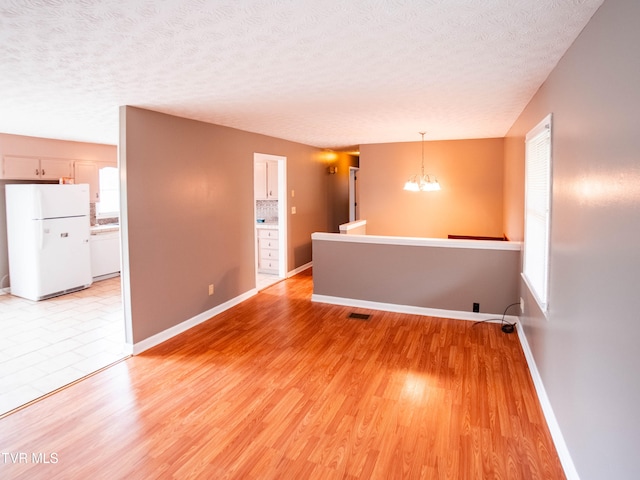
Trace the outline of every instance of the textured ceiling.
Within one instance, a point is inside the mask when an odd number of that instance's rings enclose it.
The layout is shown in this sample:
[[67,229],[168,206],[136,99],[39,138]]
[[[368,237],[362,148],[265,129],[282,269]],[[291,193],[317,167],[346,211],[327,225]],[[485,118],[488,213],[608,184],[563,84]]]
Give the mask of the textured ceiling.
[[326,148],[337,148],[362,144],[419,140],[418,131],[427,130],[427,140],[502,137],[600,5],[602,0],[127,0],[0,0],[0,132],[112,144],[118,143],[118,106],[132,105]]

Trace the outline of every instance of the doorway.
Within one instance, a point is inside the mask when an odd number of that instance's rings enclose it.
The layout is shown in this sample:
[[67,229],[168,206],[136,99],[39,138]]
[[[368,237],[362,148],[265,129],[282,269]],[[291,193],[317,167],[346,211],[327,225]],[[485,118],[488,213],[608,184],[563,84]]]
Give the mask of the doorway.
[[255,264],[256,288],[261,290],[287,277],[287,211],[286,157],[260,153],[254,153],[254,226]]
[[[117,196],[119,178],[115,150],[111,153],[98,152],[94,155],[101,160],[90,161],[69,159],[60,161],[69,167],[67,175],[73,173],[76,184],[89,184],[88,204],[83,214],[87,216],[88,238],[84,240],[90,244],[90,251],[101,250],[100,254],[91,258],[91,285],[87,288],[37,301],[11,294],[11,281],[8,262],[9,248],[5,234],[7,228],[5,192],[7,186],[21,184],[59,184],[58,180],[40,180],[24,178],[0,180],[0,230],[4,239],[0,240],[0,252],[7,255],[0,263],[0,326],[2,333],[0,340],[0,417],[128,356],[130,348],[125,343],[125,332],[120,279],[119,229],[117,207],[97,213],[97,204],[104,190],[100,188],[100,170],[111,171]],[[46,150],[50,148],[65,152],[65,144],[56,145],[54,140],[43,139],[38,149]],[[27,150],[33,146],[24,145],[19,147]],[[89,145],[84,151],[93,151]]]
[[357,182],[357,174],[360,168],[356,167],[349,167],[349,222],[357,221],[360,217],[359,206],[359,200]]

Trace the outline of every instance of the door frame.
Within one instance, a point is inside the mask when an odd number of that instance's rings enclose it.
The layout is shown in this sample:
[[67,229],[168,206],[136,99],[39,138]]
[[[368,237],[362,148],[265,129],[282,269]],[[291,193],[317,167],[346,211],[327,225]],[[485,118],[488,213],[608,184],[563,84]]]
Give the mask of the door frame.
[[359,170],[359,167],[349,167],[349,222],[359,220],[359,207],[358,203],[359,197],[357,187],[357,174]]
[[[287,157],[269,154],[254,152],[253,169],[255,173],[255,161],[277,161],[278,169],[278,222],[279,256],[279,264],[278,277],[283,279],[287,278],[288,266],[288,247],[287,204],[287,178],[286,174],[287,168]],[[254,267],[256,278],[258,271],[258,247],[257,230],[254,225],[257,225],[256,216],[256,201],[254,192],[253,214],[254,232],[254,252],[255,254]]]

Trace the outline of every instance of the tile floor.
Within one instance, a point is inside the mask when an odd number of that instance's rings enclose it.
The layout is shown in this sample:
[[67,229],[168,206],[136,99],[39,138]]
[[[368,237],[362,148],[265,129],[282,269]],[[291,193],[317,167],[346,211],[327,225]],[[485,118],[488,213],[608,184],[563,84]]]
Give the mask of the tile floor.
[[277,275],[272,274],[268,274],[258,273],[256,279],[256,286],[257,290],[261,290],[271,285],[280,281],[282,279]]
[[[6,294],[0,296],[0,415],[75,381],[128,355],[124,342],[124,323],[121,300],[120,276],[96,282],[89,288],[78,292],[38,302],[28,300]],[[257,274],[257,289],[261,290],[281,280],[277,275]]]
[[28,300],[6,294],[0,296],[0,415],[64,386],[127,356],[125,345],[124,328],[120,284],[120,276],[92,283],[90,288],[70,294],[38,302]]

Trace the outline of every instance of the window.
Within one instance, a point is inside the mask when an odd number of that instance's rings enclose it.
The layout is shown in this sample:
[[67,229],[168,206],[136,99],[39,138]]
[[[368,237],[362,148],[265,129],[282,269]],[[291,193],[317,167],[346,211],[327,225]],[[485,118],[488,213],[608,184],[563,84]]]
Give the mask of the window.
[[525,221],[524,244],[523,277],[528,287],[542,310],[546,315],[548,298],[549,257],[551,177],[551,140],[552,115],[550,114],[526,135],[525,162]]
[[99,169],[99,178],[100,202],[96,202],[96,216],[99,218],[119,217],[119,180],[118,169],[114,167],[103,167]]

